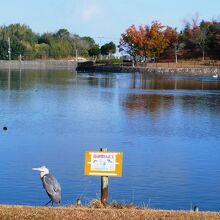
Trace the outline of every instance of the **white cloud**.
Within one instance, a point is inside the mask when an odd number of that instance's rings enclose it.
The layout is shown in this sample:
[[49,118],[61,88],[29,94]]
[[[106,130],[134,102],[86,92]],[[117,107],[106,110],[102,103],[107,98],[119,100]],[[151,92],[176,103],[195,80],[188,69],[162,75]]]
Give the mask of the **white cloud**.
[[92,20],[94,17],[98,15],[100,11],[98,5],[92,4],[94,5],[89,5],[84,8],[82,14],[82,16],[83,20],[88,21]]

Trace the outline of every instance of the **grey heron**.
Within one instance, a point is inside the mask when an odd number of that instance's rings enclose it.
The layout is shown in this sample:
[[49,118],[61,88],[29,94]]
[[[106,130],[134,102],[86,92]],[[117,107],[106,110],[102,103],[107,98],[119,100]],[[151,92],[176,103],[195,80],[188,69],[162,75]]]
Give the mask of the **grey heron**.
[[54,202],[56,203],[60,203],[61,201],[61,187],[59,183],[56,178],[52,175],[49,174],[49,169],[45,166],[41,166],[43,167],[36,168],[32,168],[32,170],[35,170],[40,171],[40,177],[42,181],[44,189],[45,189],[47,193],[50,198],[50,200],[46,205],[52,202],[52,206]]

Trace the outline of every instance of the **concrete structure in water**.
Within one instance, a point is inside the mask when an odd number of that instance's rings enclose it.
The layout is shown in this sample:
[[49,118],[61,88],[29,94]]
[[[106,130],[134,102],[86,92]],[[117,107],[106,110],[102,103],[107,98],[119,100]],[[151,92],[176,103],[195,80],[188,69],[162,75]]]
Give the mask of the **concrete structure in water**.
[[93,66],[77,66],[76,70],[78,71],[87,72],[129,72],[136,72],[154,74],[162,74],[173,75],[177,74],[188,75],[211,75],[220,74],[220,68],[174,68],[154,67],[134,67],[111,65],[95,65]]
[[45,69],[64,69],[75,70],[77,66],[77,65],[76,61],[68,60],[42,60],[26,61],[20,60],[22,61],[17,60],[13,60],[9,61],[5,60],[0,60],[0,69],[40,69],[44,70]]

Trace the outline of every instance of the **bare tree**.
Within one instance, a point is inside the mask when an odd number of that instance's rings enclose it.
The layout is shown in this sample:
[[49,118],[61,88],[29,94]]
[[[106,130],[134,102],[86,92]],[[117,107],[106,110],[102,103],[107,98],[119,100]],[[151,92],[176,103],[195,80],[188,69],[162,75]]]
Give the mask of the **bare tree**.
[[194,28],[193,27],[193,32],[194,34],[193,39],[194,43],[198,45],[201,48],[202,52],[202,59],[204,62],[205,58],[205,49],[207,45],[208,37],[209,27],[209,23],[202,21],[199,26],[198,26]]

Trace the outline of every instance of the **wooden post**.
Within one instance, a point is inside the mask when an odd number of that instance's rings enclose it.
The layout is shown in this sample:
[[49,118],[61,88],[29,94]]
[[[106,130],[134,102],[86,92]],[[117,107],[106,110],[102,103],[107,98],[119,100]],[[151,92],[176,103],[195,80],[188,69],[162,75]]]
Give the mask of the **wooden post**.
[[81,201],[79,197],[76,202],[76,206],[79,207],[81,206]]
[[[107,204],[108,206],[108,176],[101,176],[101,203],[106,206]],[[101,148],[100,151],[105,152],[107,152],[107,148]]]

